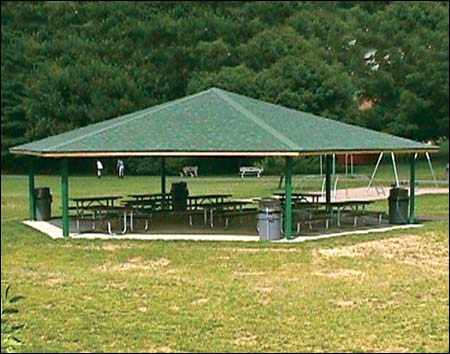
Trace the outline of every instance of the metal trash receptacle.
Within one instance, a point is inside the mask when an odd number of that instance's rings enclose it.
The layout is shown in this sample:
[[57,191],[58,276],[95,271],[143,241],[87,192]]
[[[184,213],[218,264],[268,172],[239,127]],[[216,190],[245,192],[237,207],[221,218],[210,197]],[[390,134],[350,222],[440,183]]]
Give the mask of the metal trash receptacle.
[[275,198],[267,198],[258,200],[257,225],[257,230],[261,240],[269,241],[270,240],[277,240],[282,238],[281,229],[281,217],[282,213],[281,212],[280,201]]
[[390,193],[388,200],[389,202],[389,224],[408,224],[408,215],[409,199],[408,190],[403,188],[391,188]]
[[50,193],[50,187],[38,187],[34,189],[35,197],[35,204],[36,220],[43,221],[51,219],[51,210],[52,196]]
[[187,201],[189,193],[186,182],[175,182],[171,185],[172,207],[174,211],[186,211],[187,209]]

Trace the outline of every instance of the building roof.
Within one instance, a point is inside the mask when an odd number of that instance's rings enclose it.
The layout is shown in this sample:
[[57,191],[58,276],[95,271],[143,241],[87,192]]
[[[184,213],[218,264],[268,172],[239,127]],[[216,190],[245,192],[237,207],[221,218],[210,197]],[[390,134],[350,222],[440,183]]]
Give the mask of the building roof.
[[115,156],[258,156],[276,155],[285,156],[310,155],[324,153],[361,153],[386,151],[405,152],[432,151],[438,149],[433,146],[325,118],[236,94],[216,88],[212,88],[199,93],[119,117],[11,148],[10,153],[36,155],[46,157]]

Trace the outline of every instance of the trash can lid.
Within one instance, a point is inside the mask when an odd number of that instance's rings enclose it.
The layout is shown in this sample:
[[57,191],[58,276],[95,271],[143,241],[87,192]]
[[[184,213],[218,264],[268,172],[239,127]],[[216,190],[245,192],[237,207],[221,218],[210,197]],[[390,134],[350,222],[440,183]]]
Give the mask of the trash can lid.
[[39,198],[48,197],[50,196],[50,188],[48,187],[36,187],[34,191],[35,192],[35,196]]

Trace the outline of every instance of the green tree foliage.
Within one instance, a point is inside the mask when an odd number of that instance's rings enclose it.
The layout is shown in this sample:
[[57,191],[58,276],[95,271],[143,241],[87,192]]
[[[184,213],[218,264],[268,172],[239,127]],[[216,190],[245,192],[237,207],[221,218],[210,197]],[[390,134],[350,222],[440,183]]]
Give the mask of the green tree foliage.
[[[151,2],[68,2],[2,2],[1,85],[1,134],[2,168],[17,169],[17,163],[7,152],[9,147],[121,115],[215,86],[274,103],[335,119],[419,140],[448,137],[449,64],[448,52],[449,2],[333,1],[329,2],[287,1],[242,2],[235,1]],[[128,172],[156,172],[159,166],[155,158],[136,162],[130,160]],[[175,174],[181,164],[202,162],[179,159],[172,168]],[[360,102],[372,102],[373,109],[359,110]],[[230,160],[229,166],[234,168],[235,160]]]

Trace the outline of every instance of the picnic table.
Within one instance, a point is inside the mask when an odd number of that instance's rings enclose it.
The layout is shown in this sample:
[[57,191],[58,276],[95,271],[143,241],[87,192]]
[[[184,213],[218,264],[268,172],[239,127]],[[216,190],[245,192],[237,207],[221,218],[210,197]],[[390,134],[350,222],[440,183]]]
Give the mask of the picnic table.
[[126,206],[137,206],[143,208],[149,206],[154,209],[159,206],[163,209],[169,209],[171,204],[172,196],[170,193],[146,193],[142,194],[131,194],[126,195],[134,200],[124,200],[123,203]]
[[[337,225],[341,227],[341,217],[343,212],[347,209],[352,209],[350,210],[356,214],[354,215],[364,215],[366,212],[366,207],[369,205],[374,203],[376,201],[370,200],[346,200],[344,201],[332,201],[328,204],[332,207],[331,213],[333,213],[333,209],[336,209],[337,213]],[[317,203],[326,207],[327,203],[325,202]],[[356,223],[357,218],[355,218],[354,221]]]
[[[210,227],[214,229],[214,214],[221,213],[230,212],[230,211],[234,212],[238,212],[242,213],[244,206],[253,203],[250,201],[243,201],[235,200],[233,201],[227,201],[215,203],[204,203],[199,205],[199,208],[203,210],[204,224],[205,226],[208,221],[208,213],[210,220]],[[190,223],[192,227],[192,219],[190,219]]]
[[224,203],[224,199],[228,198],[232,196],[231,194],[206,194],[204,195],[197,195],[189,196],[187,197],[188,203],[188,208],[192,210],[196,210],[197,209],[203,205],[208,204],[213,204]]
[[105,196],[80,197],[72,198],[68,199],[75,203],[75,207],[70,207],[76,210],[77,233],[80,230],[79,225],[80,219],[84,219],[86,215],[85,214],[86,211],[90,211],[93,212],[93,219],[95,219],[97,214],[103,210],[106,210],[114,207],[115,200],[117,200],[123,197],[119,195],[109,195]]
[[[91,206],[90,208],[95,214],[97,216],[92,219],[93,223],[93,229],[95,229],[95,221],[98,220],[105,221],[107,224],[108,233],[113,235],[111,222],[114,220],[120,220],[120,215],[122,215],[122,229],[121,233],[124,234],[126,233],[129,227],[131,231],[134,231],[134,220],[137,214],[141,213],[141,208],[131,205],[111,206],[101,205]],[[145,215],[145,231],[149,230],[148,229],[149,223],[149,215]],[[76,227],[79,228],[78,222]]]
[[[320,198],[322,194],[318,192],[295,192],[291,194],[292,196],[292,201],[295,203],[319,203]],[[284,203],[285,199],[285,194],[284,192],[280,192],[278,193],[274,193],[274,195],[278,196],[283,203]]]

